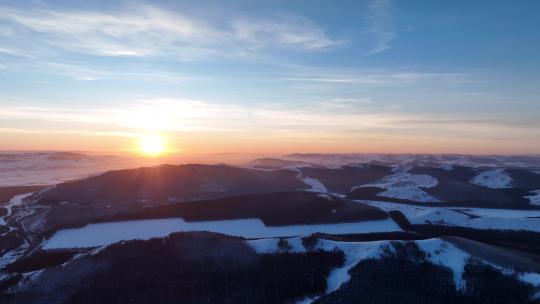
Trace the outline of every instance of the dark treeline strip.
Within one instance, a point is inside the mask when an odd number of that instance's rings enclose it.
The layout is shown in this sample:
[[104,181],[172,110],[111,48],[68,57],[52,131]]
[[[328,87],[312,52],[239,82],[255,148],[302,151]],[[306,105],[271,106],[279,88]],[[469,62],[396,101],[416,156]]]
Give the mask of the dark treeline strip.
[[386,213],[374,207],[368,205],[352,202],[346,199],[334,197],[330,199],[311,192],[284,192],[259,195],[246,195],[222,199],[180,203],[164,206],[146,208],[139,212],[116,218],[131,219],[180,217],[188,221],[201,221],[248,218],[260,218],[267,226],[276,226],[306,224],[322,224],[384,219],[388,217]]
[[12,272],[16,272],[23,273],[33,271],[50,267],[62,264],[66,262],[72,258],[77,252],[73,251],[37,251],[31,255],[19,259],[5,267],[4,271]]

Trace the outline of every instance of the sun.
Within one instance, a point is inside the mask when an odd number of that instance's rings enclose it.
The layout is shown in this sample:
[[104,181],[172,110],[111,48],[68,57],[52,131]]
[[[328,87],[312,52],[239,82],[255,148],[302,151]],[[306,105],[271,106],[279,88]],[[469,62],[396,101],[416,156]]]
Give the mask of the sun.
[[165,138],[159,135],[155,134],[147,134],[140,137],[139,142],[139,153],[149,156],[158,156],[164,154],[166,151],[166,142]]

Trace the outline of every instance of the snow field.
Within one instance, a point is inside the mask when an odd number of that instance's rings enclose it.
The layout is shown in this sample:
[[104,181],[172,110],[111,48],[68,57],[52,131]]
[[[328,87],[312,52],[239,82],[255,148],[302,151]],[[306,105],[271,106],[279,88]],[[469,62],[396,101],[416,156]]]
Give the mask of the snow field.
[[378,196],[392,198],[411,200],[421,202],[437,202],[438,200],[427,193],[423,189],[435,187],[438,183],[437,179],[428,175],[417,175],[408,173],[409,167],[396,167],[393,174],[389,175],[374,183],[353,187],[350,191],[362,187],[376,187],[384,189],[386,190],[376,195]]
[[324,193],[328,192],[327,188],[318,180],[313,178],[305,177],[300,179],[306,184],[311,187],[308,191],[310,191]]
[[471,179],[470,183],[477,185],[494,189],[510,188],[512,183],[512,178],[505,173],[504,169],[495,169],[491,170],[482,172],[475,176]]
[[124,240],[140,239],[144,240],[157,237],[164,237],[174,232],[207,231],[248,238],[259,238],[297,236],[304,236],[319,232],[322,233],[339,234],[402,231],[392,219],[332,224],[277,226],[267,226],[259,219],[246,219],[213,221],[187,222],[180,218],[171,219],[163,219],[143,220],[90,224],[80,228],[60,230],[44,243],[43,249],[78,248],[95,247],[114,243]]
[[530,200],[529,201],[531,205],[535,205],[540,206],[540,189],[538,190],[530,191],[534,194],[530,196],[525,197]]

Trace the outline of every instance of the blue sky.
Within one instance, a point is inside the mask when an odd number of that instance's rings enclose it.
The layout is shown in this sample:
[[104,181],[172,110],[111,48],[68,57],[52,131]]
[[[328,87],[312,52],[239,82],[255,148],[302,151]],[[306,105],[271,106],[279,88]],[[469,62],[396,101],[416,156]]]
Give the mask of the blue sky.
[[123,150],[141,133],[156,132],[163,133],[178,150],[198,152],[245,151],[291,152],[295,151],[378,152],[536,153],[540,153],[540,17],[540,2],[532,1],[239,1],[8,1],[0,2],[0,142],[5,149],[78,149]]

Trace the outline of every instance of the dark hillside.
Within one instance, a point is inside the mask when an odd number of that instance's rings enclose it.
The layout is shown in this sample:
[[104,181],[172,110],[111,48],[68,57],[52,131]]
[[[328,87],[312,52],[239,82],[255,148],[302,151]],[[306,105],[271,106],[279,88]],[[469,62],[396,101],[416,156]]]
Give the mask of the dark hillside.
[[147,208],[128,218],[150,218],[181,217],[188,221],[196,221],[251,218],[260,218],[267,226],[273,226],[307,224],[334,223],[369,220],[379,220],[389,217],[386,213],[374,207],[364,204],[333,196],[322,195],[312,192],[285,192],[279,193],[248,195],[222,199],[181,203],[171,205]]
[[221,198],[245,194],[266,193],[297,190],[308,188],[305,184],[296,178],[297,172],[286,170],[265,171],[248,169],[223,165],[194,165],[166,165],[125,170],[112,171],[96,176],[76,181],[62,183],[36,197],[41,203],[52,204],[63,202],[96,204],[95,203],[153,205],[164,205],[173,202]]

